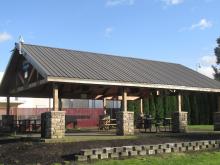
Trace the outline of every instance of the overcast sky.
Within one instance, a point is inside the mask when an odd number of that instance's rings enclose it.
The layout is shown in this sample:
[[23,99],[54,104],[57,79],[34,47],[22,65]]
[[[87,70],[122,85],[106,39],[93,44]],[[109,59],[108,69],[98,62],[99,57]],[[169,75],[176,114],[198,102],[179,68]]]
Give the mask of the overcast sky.
[[22,35],[26,43],[37,44],[58,47],[120,55],[148,59],[180,63],[193,69],[204,73],[210,76],[212,73],[211,65],[215,63],[215,59],[213,50],[216,45],[216,40],[220,35],[220,14],[219,10],[220,0],[91,0],[67,0],[63,1],[59,0],[39,0],[37,1],[23,0],[16,1],[12,0],[2,0],[0,14],[0,72],[4,72],[13,48],[15,43],[18,39],[18,35]]

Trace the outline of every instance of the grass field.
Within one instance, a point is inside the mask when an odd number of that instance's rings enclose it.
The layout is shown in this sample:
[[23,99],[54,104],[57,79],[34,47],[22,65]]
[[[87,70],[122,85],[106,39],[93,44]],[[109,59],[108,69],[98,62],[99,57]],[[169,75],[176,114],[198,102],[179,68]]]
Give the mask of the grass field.
[[220,163],[220,152],[197,152],[195,153],[186,153],[168,154],[156,156],[140,157],[133,158],[121,160],[106,160],[98,161],[90,164],[97,165],[219,165]]
[[212,132],[214,128],[213,129],[213,125],[188,125],[188,131],[191,132]]

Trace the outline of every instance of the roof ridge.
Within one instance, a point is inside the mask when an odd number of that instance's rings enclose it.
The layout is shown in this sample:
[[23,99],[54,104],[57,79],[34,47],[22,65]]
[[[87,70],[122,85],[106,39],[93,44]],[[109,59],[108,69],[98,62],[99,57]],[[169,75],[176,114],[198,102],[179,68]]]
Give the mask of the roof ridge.
[[99,52],[95,52],[80,50],[76,50],[68,48],[62,48],[50,46],[40,45],[32,44],[28,43],[24,43],[23,45],[32,46],[34,46],[46,48],[55,49],[64,50],[77,52],[84,53],[89,53],[93,55],[102,56],[109,56],[113,57],[124,58],[136,60],[142,60],[152,62],[163,63],[176,65],[180,65],[182,64],[172,62],[162,61],[152,60],[143,58],[139,58],[135,57],[125,56],[113,54],[103,53]]

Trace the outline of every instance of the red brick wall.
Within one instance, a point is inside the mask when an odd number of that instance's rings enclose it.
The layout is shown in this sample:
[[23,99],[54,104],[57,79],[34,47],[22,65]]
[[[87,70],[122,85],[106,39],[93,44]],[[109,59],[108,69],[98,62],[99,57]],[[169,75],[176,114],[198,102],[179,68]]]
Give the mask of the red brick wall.
[[[100,115],[103,115],[103,109],[101,108],[93,108],[95,109],[89,108],[73,108],[69,109],[64,109],[62,110],[66,111],[66,115],[69,115],[73,117],[77,120],[77,127],[96,127],[98,124]],[[18,119],[23,119],[36,118],[40,119],[41,112],[42,113],[49,111],[49,109],[47,108],[14,108],[10,110],[10,114],[13,115],[17,115]],[[6,114],[6,109],[0,109],[0,116]],[[71,128],[72,126],[73,125],[69,123],[68,125],[67,123],[67,127]],[[1,121],[1,117],[0,119]]]

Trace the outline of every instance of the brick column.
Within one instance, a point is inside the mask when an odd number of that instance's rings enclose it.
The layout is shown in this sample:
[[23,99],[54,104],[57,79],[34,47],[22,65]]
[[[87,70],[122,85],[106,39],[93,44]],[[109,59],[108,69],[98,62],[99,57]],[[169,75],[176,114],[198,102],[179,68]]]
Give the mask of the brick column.
[[213,115],[213,117],[214,131],[220,131],[220,96],[218,96],[218,97],[217,103],[218,101],[217,113],[216,111]]
[[182,97],[180,93],[178,96],[178,111],[174,112],[172,118],[172,132],[178,133],[179,132],[187,132],[187,116],[188,112],[183,112],[182,109]]
[[134,112],[131,112],[127,111],[127,89],[125,88],[123,89],[122,100],[122,111],[116,113],[116,119],[117,123],[116,134],[119,135],[133,135],[134,133]]

